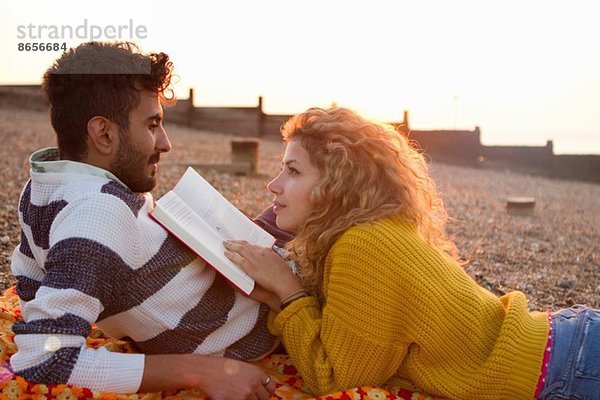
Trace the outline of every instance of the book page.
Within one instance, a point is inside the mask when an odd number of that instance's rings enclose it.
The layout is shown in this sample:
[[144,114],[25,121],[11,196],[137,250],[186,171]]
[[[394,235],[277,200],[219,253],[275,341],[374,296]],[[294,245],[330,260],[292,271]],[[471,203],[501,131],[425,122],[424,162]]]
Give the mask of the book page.
[[[170,191],[162,197],[157,203],[157,211],[155,211],[155,216],[160,218],[162,223],[163,218],[161,218],[162,214],[166,213],[171,220],[175,223],[178,228],[177,231],[184,230],[197,240],[202,242],[204,246],[217,253],[222,253],[224,249],[222,242],[221,236],[198,215],[174,192]],[[158,211],[162,211],[159,216]]]
[[271,247],[274,241],[273,237],[259,227],[234,206],[202,177],[190,167],[173,190],[181,199],[225,240],[245,240],[251,243],[267,247]]
[[208,263],[215,268],[243,292],[249,294],[254,288],[254,280],[236,265],[224,256],[223,238],[184,202],[174,191],[170,191],[158,200],[152,214],[157,221]]

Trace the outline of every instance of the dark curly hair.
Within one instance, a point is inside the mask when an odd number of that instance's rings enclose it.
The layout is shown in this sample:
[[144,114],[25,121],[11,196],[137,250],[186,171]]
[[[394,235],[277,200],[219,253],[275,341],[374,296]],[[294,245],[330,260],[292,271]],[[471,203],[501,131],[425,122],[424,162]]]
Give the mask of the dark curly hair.
[[142,54],[135,44],[128,42],[88,42],[66,51],[45,73],[43,77],[42,89],[50,104],[51,123],[56,133],[61,158],[81,161],[87,154],[87,122],[95,116],[103,116],[115,123],[121,128],[121,132],[127,132],[129,125],[129,113],[140,104],[140,90],[154,91],[164,100],[172,100],[173,94],[170,85],[173,67],[168,55],[163,53]]

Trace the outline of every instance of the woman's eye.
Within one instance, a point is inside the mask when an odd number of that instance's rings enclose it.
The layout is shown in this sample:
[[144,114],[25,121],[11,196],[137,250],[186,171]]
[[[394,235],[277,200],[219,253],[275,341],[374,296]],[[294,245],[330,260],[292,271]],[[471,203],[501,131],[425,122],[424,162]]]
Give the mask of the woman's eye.
[[293,174],[298,174],[298,172],[295,168],[289,167],[287,168],[288,174],[295,175]]

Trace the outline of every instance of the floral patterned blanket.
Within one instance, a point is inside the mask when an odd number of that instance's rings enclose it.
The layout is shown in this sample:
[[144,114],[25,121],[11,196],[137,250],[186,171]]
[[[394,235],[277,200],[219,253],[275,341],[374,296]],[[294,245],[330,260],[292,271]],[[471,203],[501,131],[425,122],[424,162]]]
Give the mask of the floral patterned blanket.
[[[67,400],[86,399],[124,400],[191,399],[199,400],[204,399],[202,392],[194,389],[125,395],[92,391],[86,388],[69,385],[52,385],[34,384],[14,375],[10,369],[9,362],[10,356],[16,352],[16,348],[12,326],[15,322],[22,318],[16,289],[12,286],[0,298],[0,400],[11,399],[32,399],[36,400],[51,399],[63,399]],[[372,400],[390,399],[417,400],[443,400],[407,390],[390,388],[379,388],[364,386],[334,393],[316,398],[309,394],[295,368],[286,355],[273,354],[257,363],[269,374],[276,384],[276,390],[272,399],[308,399],[331,400],[338,399],[355,400],[359,399]],[[87,345],[93,348],[104,347],[111,351],[120,352],[131,352],[132,350],[126,342],[109,338],[95,327],[87,339]]]

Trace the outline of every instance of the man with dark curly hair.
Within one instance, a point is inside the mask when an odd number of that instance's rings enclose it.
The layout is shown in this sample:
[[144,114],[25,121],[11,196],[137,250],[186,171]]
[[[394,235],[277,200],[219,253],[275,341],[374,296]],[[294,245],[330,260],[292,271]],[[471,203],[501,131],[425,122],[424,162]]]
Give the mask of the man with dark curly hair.
[[[172,149],[163,125],[163,102],[169,100],[172,63],[165,53],[143,54],[131,43],[89,42],[65,52],[45,73],[42,86],[50,104],[51,122],[57,136],[58,147],[36,151],[30,158],[31,176],[21,195],[19,207],[22,240],[13,253],[12,267],[23,312],[24,322],[13,325],[18,352],[10,359],[14,372],[30,381],[51,384],[63,383],[87,387],[93,390],[127,393],[189,388],[200,388],[213,399],[267,399],[275,386],[260,368],[242,361],[262,358],[278,344],[266,327],[268,307],[237,293],[217,274],[151,219],[148,215],[154,204],[150,191],[154,188],[161,154]],[[124,354],[86,347],[86,339],[94,323],[109,336],[130,341],[140,354]]]

